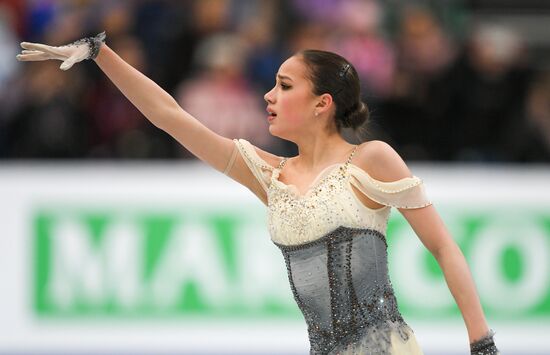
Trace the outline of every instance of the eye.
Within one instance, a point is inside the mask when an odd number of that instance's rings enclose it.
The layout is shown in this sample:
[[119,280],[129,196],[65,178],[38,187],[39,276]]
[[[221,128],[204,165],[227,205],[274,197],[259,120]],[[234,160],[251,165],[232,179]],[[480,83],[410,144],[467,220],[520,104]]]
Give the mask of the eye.
[[287,90],[291,88],[291,86],[284,83],[280,83],[280,85],[283,90]]

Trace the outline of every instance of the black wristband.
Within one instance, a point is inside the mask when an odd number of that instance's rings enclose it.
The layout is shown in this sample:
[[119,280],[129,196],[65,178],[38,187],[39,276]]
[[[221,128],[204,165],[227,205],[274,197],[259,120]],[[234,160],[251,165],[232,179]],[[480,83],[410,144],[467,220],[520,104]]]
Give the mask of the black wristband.
[[494,341],[493,336],[495,334],[493,330],[490,330],[487,335],[475,341],[470,344],[470,351],[472,355],[498,355],[499,353]]
[[87,37],[74,42],[69,45],[76,45],[87,44],[89,48],[89,53],[86,59],[90,60],[94,60],[98,56],[101,45],[106,41],[106,35],[105,30],[94,37]]

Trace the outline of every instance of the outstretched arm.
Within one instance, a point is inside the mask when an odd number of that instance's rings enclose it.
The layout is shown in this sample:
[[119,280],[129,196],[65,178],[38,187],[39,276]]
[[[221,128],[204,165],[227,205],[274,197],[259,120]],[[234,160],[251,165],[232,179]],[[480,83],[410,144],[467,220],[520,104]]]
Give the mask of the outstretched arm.
[[[25,50],[16,58],[21,61],[40,61],[54,59],[63,61],[59,69],[69,70],[74,64],[86,59],[94,59],[97,64],[113,83],[132,103],[148,119],[156,126],[165,131],[173,137],[193,154],[219,171],[223,171],[226,167],[234,148],[232,140],[221,136],[213,132],[181,108],[174,99],[158,85],[127,63],[122,59],[104,43],[106,34],[102,33],[97,36],[80,40],[68,45],[57,47],[34,43],[23,42],[21,45]],[[248,173],[243,171],[242,176]]]
[[175,99],[154,82],[124,61],[106,45],[102,45],[95,62],[121,92],[137,107],[140,112],[156,126],[172,136],[194,155],[220,171],[224,170],[230,158],[234,144],[232,140],[218,135],[205,126],[179,106]]
[[[106,33],[102,33],[94,37],[85,38],[64,46],[57,47],[41,44],[24,42],[20,44],[24,50],[16,58],[21,61],[41,61],[53,59],[63,61],[59,68],[68,71],[74,64],[87,59],[94,59],[100,68],[120,91],[125,95],[140,112],[156,126],[165,131],[196,156],[219,171],[222,171],[234,180],[247,187],[265,203],[267,200],[266,193],[241,156],[236,154],[234,142],[213,132],[180,107],[174,99],[158,85],[127,63],[104,43]],[[260,149],[256,148],[257,153],[265,160],[272,164],[277,164],[280,158]]]

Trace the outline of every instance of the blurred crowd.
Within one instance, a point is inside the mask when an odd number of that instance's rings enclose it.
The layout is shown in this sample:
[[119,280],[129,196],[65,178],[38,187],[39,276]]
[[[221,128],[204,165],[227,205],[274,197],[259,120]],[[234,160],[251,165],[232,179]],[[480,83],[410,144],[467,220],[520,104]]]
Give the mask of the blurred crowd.
[[229,138],[244,138],[279,155],[294,155],[296,147],[269,134],[263,94],[273,86],[276,72],[284,59],[301,49],[314,48],[335,51],[350,60],[355,66],[362,80],[364,100],[371,108],[371,120],[358,132],[343,132],[352,141],[380,139],[389,143],[407,160],[498,162],[550,162],[550,67],[533,66],[529,48],[516,32],[500,25],[472,22],[464,1],[299,0],[137,0],[133,1],[35,0],[0,0],[0,159],[111,159],[192,158],[191,154],[144,118],[92,63],[80,63],[65,73],[59,69],[60,62],[20,63],[15,60],[20,40],[60,45],[106,30],[108,44],[124,59],[172,94],[183,107],[213,130]]

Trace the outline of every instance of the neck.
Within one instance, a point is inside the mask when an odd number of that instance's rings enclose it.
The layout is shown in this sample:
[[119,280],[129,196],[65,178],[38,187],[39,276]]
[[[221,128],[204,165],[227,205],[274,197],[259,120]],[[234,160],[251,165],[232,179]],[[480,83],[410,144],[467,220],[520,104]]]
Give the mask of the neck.
[[306,137],[295,142],[298,145],[299,155],[293,159],[293,164],[301,170],[308,171],[315,171],[325,167],[331,164],[343,162],[350,155],[353,146],[344,140],[339,133],[335,133],[327,135],[317,135]]

